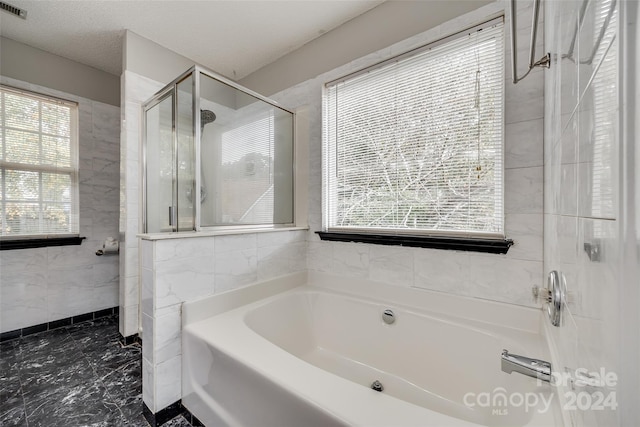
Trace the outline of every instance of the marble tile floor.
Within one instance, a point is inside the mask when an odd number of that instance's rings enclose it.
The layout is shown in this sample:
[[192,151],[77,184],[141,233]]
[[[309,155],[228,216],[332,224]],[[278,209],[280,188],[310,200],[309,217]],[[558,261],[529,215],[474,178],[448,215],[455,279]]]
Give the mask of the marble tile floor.
[[[150,427],[142,413],[142,401],[141,346],[137,343],[125,346],[120,341],[116,315],[92,321],[85,322],[0,343],[0,426],[56,427],[89,426],[123,426]],[[178,416],[161,427],[186,427],[191,426],[184,417]]]

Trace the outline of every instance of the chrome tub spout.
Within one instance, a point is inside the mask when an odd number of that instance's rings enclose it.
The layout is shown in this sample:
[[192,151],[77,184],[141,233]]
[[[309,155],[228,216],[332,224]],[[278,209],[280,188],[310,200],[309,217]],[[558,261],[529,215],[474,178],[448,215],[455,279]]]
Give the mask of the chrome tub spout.
[[521,374],[542,380],[542,381],[551,382],[551,363],[538,359],[534,359],[519,355],[511,354],[505,348],[501,355],[501,368],[503,372],[510,374],[514,371]]

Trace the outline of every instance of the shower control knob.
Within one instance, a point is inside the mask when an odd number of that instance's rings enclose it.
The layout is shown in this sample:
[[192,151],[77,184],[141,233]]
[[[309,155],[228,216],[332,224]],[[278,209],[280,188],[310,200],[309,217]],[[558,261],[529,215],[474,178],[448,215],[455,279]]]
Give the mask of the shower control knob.
[[562,323],[562,314],[566,300],[566,277],[560,272],[554,270],[549,273],[547,281],[547,288],[549,291],[549,297],[547,307],[547,314],[553,326],[559,327]]
[[562,322],[562,312],[566,303],[567,299],[566,280],[564,274],[554,270],[549,273],[547,281],[547,288],[541,288],[535,285],[532,289],[533,298],[535,302],[540,302],[546,306],[545,308],[549,319],[553,326],[560,327]]

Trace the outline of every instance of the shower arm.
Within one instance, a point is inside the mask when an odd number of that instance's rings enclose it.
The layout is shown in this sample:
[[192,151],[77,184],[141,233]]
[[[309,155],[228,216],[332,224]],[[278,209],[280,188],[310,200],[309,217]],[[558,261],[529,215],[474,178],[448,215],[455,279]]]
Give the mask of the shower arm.
[[517,38],[516,29],[517,25],[516,14],[516,0],[511,0],[510,5],[511,42],[512,76],[513,83],[516,84],[523,79],[536,67],[550,68],[550,54],[548,53],[538,61],[535,61],[535,45],[537,36],[538,20],[539,16],[540,0],[533,0],[532,27],[530,42],[529,59],[529,64],[528,69],[525,74],[520,77],[517,76]]

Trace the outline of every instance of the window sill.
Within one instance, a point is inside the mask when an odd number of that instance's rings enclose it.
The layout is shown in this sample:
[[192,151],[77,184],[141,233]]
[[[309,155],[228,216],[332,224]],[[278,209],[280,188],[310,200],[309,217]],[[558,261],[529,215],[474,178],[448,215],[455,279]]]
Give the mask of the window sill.
[[55,246],[80,245],[86,237],[79,237],[75,236],[73,237],[61,237],[39,238],[22,239],[0,240],[0,250],[28,249]]
[[171,232],[161,233],[142,233],[135,236],[141,239],[153,241],[158,240],[193,238],[230,235],[251,234],[260,233],[281,232],[292,231],[309,230],[308,226],[287,226],[285,227],[263,228],[243,228],[221,229],[204,229],[200,231]]
[[468,251],[499,254],[506,254],[509,249],[513,244],[513,240],[508,239],[465,238],[453,237],[411,236],[352,233],[324,232],[316,232],[319,236],[321,240],[331,241],[365,243],[392,246],[401,246],[463,251]]

